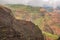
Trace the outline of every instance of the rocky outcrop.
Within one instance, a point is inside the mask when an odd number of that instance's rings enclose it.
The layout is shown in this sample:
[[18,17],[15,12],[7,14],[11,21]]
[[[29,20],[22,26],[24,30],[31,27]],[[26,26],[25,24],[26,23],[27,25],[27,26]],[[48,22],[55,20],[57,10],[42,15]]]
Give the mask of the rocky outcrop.
[[44,40],[44,39],[43,35],[41,31],[38,27],[38,26],[33,23],[29,21],[19,20],[15,19],[10,9],[6,7],[0,6],[0,40]]

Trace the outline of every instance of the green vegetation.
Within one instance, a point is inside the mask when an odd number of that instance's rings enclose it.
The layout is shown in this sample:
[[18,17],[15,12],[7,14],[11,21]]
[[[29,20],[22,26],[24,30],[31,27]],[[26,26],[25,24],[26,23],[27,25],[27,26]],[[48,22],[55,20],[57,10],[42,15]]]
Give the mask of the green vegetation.
[[10,3],[8,6],[15,9],[18,9],[30,12],[37,13],[39,12],[40,7],[35,7],[23,5],[18,5],[20,4],[16,5],[18,4],[11,5],[13,4],[10,5]]
[[43,31],[43,34],[50,38],[54,39],[54,40],[58,39],[58,36],[53,34],[48,33]]
[[43,27],[41,27],[45,24],[43,24],[45,19],[46,19],[47,21],[51,18],[49,16],[47,17],[46,15],[44,20],[44,18],[43,17],[37,18],[39,19],[34,20],[34,23],[39,26],[39,27],[42,31],[44,35],[50,38],[55,40],[59,38],[58,37],[57,35],[46,32],[43,31]]
[[34,21],[35,24],[39,26],[39,27],[41,30],[43,25],[44,19],[45,18],[41,17],[35,20]]
[[36,18],[35,15],[38,14],[37,17],[39,14],[40,17],[39,12],[40,13],[39,11],[40,7],[34,7],[22,5],[7,5],[10,7],[14,9],[15,10],[19,10],[17,9],[24,11],[26,11],[31,14],[32,18],[33,17],[37,19],[33,20],[33,24],[34,23],[39,26],[40,29],[42,30],[43,34],[53,39],[57,39],[59,37],[57,35],[51,34],[43,31],[43,27],[42,27],[44,24],[44,20],[47,19],[47,21],[50,20],[50,16],[45,16],[45,18],[44,18],[41,16],[42,17]]

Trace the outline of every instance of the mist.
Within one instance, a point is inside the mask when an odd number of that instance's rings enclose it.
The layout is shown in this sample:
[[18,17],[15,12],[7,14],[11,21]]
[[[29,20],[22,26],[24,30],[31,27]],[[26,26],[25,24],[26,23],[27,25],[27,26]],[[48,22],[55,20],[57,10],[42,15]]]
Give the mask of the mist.
[[60,4],[60,1],[58,0],[0,0],[0,4],[21,4],[34,6],[38,6],[49,5],[55,7]]

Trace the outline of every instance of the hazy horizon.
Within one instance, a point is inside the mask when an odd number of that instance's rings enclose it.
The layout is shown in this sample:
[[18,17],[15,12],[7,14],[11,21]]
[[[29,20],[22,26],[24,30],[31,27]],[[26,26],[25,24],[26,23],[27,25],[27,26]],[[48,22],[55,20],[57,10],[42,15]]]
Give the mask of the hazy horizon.
[[0,4],[21,4],[34,6],[40,6],[47,5],[55,7],[60,4],[60,1],[58,0],[0,0]]

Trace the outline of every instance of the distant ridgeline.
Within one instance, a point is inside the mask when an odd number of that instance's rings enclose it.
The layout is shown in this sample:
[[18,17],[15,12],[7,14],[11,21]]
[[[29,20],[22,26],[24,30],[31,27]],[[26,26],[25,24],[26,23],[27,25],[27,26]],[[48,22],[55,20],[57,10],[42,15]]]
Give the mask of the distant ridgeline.
[[36,13],[39,12],[40,7],[33,7],[28,5],[16,4],[7,4],[7,6],[8,6],[15,9],[19,9],[25,11],[32,12]]

